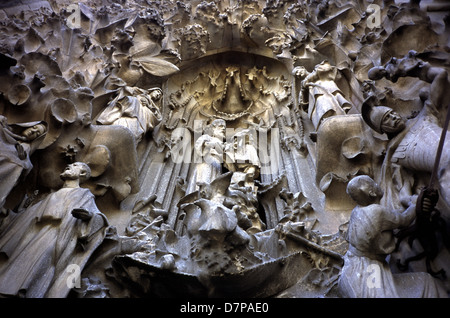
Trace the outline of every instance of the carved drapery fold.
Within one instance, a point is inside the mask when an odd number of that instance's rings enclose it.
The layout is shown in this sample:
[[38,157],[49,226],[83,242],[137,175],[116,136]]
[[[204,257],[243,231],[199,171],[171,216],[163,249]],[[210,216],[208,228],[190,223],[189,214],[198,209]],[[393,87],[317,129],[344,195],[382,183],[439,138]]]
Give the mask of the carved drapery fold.
[[[0,55],[0,113],[5,120],[3,131],[17,124],[44,123],[38,142],[22,142],[24,135],[0,146],[9,153],[2,162],[7,180],[0,190],[5,193],[0,216],[0,238],[9,237],[8,224],[14,216],[33,211],[66,184],[59,176],[68,164],[83,162],[89,166],[91,177],[81,185],[94,195],[96,203],[112,227],[83,270],[83,287],[73,290],[71,296],[105,295],[107,289],[111,297],[181,295],[164,284],[164,274],[184,286],[192,286],[192,296],[235,296],[341,296],[337,283],[345,259],[354,269],[364,265],[354,251],[345,238],[353,210],[363,206],[349,194],[348,183],[362,174],[374,179],[384,191],[382,206],[399,208],[412,203],[432,172],[434,155],[425,150],[438,148],[437,137],[420,136],[432,122],[434,136],[441,134],[448,101],[448,16],[447,6],[406,3],[391,1],[210,1],[128,1],[122,4],[91,0],[73,4],[63,0],[44,2],[49,5],[0,8],[2,37]],[[444,246],[448,213],[448,148],[444,147],[436,185],[440,193],[432,230],[427,237],[434,247]],[[425,271],[449,260],[446,248],[426,252],[426,261],[410,266],[410,271]],[[406,123],[401,133],[381,129],[390,108]],[[410,248],[400,248],[391,259],[408,260]],[[23,161],[23,155],[31,160],[13,174],[6,168]],[[0,255],[0,286],[3,268],[12,265]],[[315,287],[309,294],[300,287],[304,283]],[[390,278],[389,266],[382,265],[383,275]],[[241,274],[248,284],[234,281]],[[116,286],[127,285],[125,293]],[[435,238],[433,230],[444,238]],[[134,277],[137,268],[143,274]],[[448,289],[448,280],[440,282]]]

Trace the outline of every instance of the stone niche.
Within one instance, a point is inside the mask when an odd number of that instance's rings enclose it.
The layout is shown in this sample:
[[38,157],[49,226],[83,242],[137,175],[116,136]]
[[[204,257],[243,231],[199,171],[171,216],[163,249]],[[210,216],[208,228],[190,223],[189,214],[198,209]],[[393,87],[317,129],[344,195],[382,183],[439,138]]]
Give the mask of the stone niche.
[[246,0],[202,1],[87,0],[74,3],[64,0],[24,1],[0,4],[0,137],[1,212],[0,217],[0,296],[37,298],[240,297],[302,298],[309,297],[448,297],[450,192],[448,124],[449,6],[441,1],[315,1]]

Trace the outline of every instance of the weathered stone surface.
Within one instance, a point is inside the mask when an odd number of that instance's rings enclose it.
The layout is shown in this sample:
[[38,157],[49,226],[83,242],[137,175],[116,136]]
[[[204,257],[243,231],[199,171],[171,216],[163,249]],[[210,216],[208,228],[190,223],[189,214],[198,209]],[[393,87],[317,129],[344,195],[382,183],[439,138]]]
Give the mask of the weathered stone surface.
[[[447,297],[449,293],[450,229],[450,154],[448,130],[449,70],[449,7],[444,1],[365,1],[291,0],[201,1],[87,0],[76,2],[61,0],[38,1],[22,0],[0,3],[0,177],[0,296],[26,297]],[[75,166],[87,164],[88,179]]]

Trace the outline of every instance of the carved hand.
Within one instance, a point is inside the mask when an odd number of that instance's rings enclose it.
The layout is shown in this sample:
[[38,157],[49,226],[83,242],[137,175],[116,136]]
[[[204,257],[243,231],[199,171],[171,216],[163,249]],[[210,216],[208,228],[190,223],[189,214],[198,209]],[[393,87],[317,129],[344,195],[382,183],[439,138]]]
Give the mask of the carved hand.
[[26,159],[27,155],[23,147],[20,143],[17,143],[15,146],[18,153],[18,155],[19,159],[23,160]]
[[422,211],[428,214],[432,213],[439,199],[439,195],[436,189],[425,189],[424,191],[423,198],[421,203]]
[[73,209],[71,213],[72,213],[73,217],[74,217],[83,221],[89,221],[92,217],[93,216],[91,212],[81,208],[75,208],[77,209]]

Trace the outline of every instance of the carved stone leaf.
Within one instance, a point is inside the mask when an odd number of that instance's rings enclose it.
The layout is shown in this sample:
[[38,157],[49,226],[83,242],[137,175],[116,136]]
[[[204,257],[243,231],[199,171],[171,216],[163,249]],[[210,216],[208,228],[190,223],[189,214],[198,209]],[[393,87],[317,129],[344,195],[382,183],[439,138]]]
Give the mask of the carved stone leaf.
[[33,76],[38,73],[47,75],[62,75],[60,68],[56,61],[50,57],[41,53],[32,52],[25,55],[20,59],[20,63],[24,66],[25,70],[25,74],[28,76]]
[[142,44],[138,42],[139,43],[134,43],[134,45],[130,48],[130,52],[133,57],[133,59],[137,60],[140,59],[144,59],[148,57],[155,57],[161,50],[161,46],[155,43],[148,44],[142,45]]
[[147,72],[152,75],[162,77],[171,75],[179,71],[179,68],[173,64],[164,60],[154,57],[143,57],[133,60],[136,62]]
[[21,105],[25,103],[29,98],[31,94],[31,89],[27,86],[22,84],[18,84],[16,85],[15,85],[9,90],[7,95],[10,102],[14,105]]
[[61,123],[73,123],[76,119],[77,117],[77,113],[75,104],[71,101],[67,99],[61,98],[59,98],[53,102],[50,107],[51,107],[51,112],[55,119]]
[[24,38],[24,49],[26,53],[33,52],[37,50],[44,42],[44,41],[39,35],[34,28],[30,28],[27,34]]

